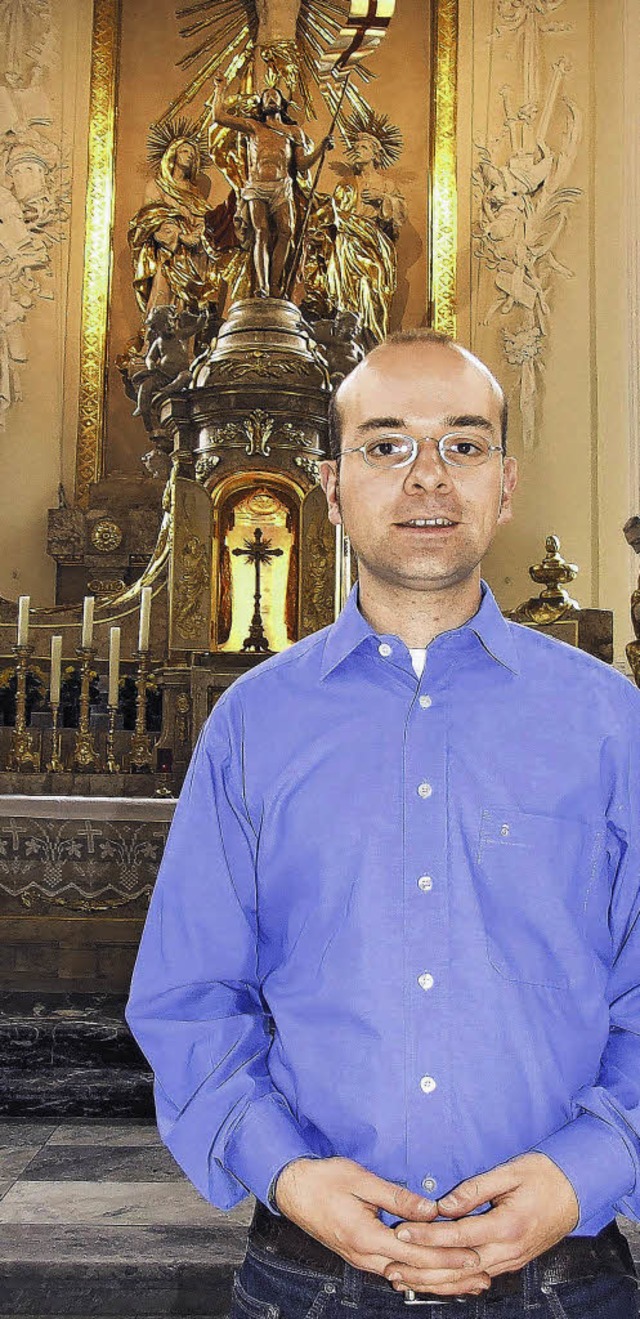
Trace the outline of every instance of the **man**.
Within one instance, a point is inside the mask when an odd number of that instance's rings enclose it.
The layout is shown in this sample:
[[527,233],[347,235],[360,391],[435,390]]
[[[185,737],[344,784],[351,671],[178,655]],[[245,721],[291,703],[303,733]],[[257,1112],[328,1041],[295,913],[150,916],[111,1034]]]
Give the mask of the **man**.
[[224,77],[216,74],[211,108],[213,123],[235,130],[247,138],[249,168],[248,179],[240,194],[241,201],[248,209],[254,237],[253,255],[256,278],[256,297],[281,296],[285,263],[291,249],[295,222],[291,168],[298,172],[307,170],[317,161],[323,150],[333,148],[334,142],[330,136],[325,137],[315,150],[305,153],[302,130],[289,118],[280,91],[274,87],[267,87],[260,96],[259,116],[255,119],[230,114],[223,105]]
[[505,453],[506,409],[501,389],[482,362],[441,335],[415,332],[378,345],[342,382],[330,406],[331,456],[320,468],[331,522],[343,522],[358,560],[358,579],[337,622],[263,662],[225,691],[203,728],[180,799],[142,937],[126,1016],[155,1073],[159,1133],[193,1183],[211,1203],[230,1209],[248,1190],[258,1198],[246,1256],[234,1285],[233,1316],[335,1318],[348,1304],[363,1316],[404,1314],[406,1303],[458,1304],[460,1319],[474,1319],[496,1300],[501,1318],[632,1319],[637,1275],[614,1215],[640,1217],[640,693],[625,677],[584,653],[504,618],[479,568],[498,526],[511,519],[518,463]]

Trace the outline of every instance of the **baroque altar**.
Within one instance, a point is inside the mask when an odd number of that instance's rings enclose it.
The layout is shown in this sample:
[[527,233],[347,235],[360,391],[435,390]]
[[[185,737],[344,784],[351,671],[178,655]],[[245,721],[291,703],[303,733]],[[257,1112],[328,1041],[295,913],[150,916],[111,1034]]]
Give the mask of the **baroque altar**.
[[[48,549],[56,564],[56,604],[35,609],[22,597],[25,630],[15,645],[15,603],[0,601],[0,641],[5,667],[5,723],[0,729],[2,790],[35,792],[131,796],[179,791],[199,728],[222,690],[245,669],[334,620],[354,579],[347,545],[329,522],[319,474],[327,443],[326,418],[330,390],[387,330],[398,281],[397,242],[409,216],[401,178],[392,170],[403,151],[403,132],[369,95],[377,51],[394,17],[394,0],[374,0],[363,17],[357,3],[301,0],[230,0],[223,17],[215,3],[203,4],[203,19],[180,30],[191,49],[177,62],[190,70],[178,93],[147,129],[147,181],[126,233],[132,295],[127,334],[111,329],[110,352],[144,452],[135,478],[112,463],[106,450],[88,482],[81,431],[75,499],[60,485],[58,507],[48,510]],[[145,643],[138,629],[141,605],[147,608]],[[337,147],[342,158],[330,173],[326,162]],[[207,36],[193,46],[198,26]]]

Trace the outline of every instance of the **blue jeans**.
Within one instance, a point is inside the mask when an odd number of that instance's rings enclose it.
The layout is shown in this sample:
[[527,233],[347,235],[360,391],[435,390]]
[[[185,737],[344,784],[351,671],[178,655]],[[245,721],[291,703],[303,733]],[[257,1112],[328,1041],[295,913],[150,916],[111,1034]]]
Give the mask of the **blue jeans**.
[[525,1266],[523,1298],[491,1298],[491,1289],[478,1297],[470,1296],[464,1301],[443,1299],[446,1303],[411,1306],[405,1303],[402,1295],[381,1279],[344,1263],[344,1275],[332,1278],[254,1246],[249,1241],[243,1263],[234,1276],[230,1319],[636,1319],[639,1313],[638,1281],[634,1276],[609,1272],[591,1273],[583,1278],[541,1286],[535,1258]]

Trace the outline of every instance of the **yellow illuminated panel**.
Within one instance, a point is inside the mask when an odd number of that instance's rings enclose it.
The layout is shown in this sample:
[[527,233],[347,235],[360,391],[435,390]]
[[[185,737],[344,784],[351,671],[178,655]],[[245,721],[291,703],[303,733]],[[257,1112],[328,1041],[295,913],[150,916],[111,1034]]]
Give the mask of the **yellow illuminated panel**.
[[247,560],[245,554],[235,555],[233,550],[247,550],[247,542],[253,542],[257,526],[261,529],[263,543],[269,542],[269,549],[282,551],[260,567],[261,587],[260,610],[263,628],[271,651],[280,651],[292,644],[286,629],[286,596],[293,536],[287,526],[288,510],[274,494],[260,487],[239,500],[234,509],[234,526],[227,534],[225,540],[231,578],[232,624],[228,640],[218,648],[223,651],[241,652],[244,640],[249,634],[255,603],[256,572],[254,563]]

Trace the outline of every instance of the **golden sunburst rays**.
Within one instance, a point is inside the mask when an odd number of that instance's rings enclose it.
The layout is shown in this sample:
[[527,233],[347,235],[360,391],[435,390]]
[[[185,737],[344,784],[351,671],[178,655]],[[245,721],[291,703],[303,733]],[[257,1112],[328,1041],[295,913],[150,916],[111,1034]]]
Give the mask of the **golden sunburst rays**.
[[358,67],[363,59],[374,53],[387,31],[395,10],[395,0],[366,0],[365,4],[360,0],[351,0],[348,16],[322,62],[319,69],[320,78],[342,69]]
[[[331,70],[338,61],[357,75],[363,85],[375,76],[361,60],[374,51],[385,32],[394,10],[396,0],[368,0],[364,8],[360,0],[301,0],[296,23],[296,42],[276,43],[260,51],[265,67],[265,81],[281,80],[286,83],[290,96],[296,84],[298,96],[307,118],[317,118],[311,90],[314,86],[320,93],[332,116],[339,102],[342,79],[331,78]],[[167,108],[156,124],[159,128],[174,119],[206,89],[215,73],[222,72],[228,85],[240,77],[242,93],[251,93],[254,87],[253,63],[259,28],[258,13],[255,0],[199,0],[176,10],[176,16],[181,21],[180,36],[191,45],[176,65],[187,71],[198,65],[188,84]],[[348,110],[363,117],[373,113],[366,99],[350,77],[346,90],[345,106],[338,116],[337,125],[346,140],[345,127]],[[209,116],[207,106],[194,123],[195,131],[202,131]]]
[[[161,125],[184,109],[188,105],[205,89],[215,73],[223,71],[228,84],[243,74],[247,73],[246,88],[250,88],[252,84],[252,59],[254,51],[254,44],[248,24],[244,22],[238,29],[237,22],[231,22],[222,33],[218,32],[217,37],[223,42],[228,32],[235,33],[221,48],[217,48],[198,70],[193,78],[168,107],[157,122]],[[230,0],[235,9],[246,18],[246,6],[242,0]],[[197,57],[193,51],[177,63],[183,68],[186,62],[193,62]],[[198,128],[202,128],[208,115],[207,107],[197,119]],[[215,44],[212,37],[211,45]],[[208,49],[210,43],[205,43]]]
[[258,18],[255,4],[250,0],[201,0],[201,3],[178,9],[175,14],[179,20],[199,12],[207,15],[193,23],[180,28],[180,35],[185,41],[206,31],[204,40],[188,51],[177,62],[178,67],[187,68],[203,55],[208,57],[213,50],[221,50],[239,29],[246,28],[248,38],[255,44],[258,28]]
[[198,124],[184,117],[177,118],[165,118],[161,123],[152,125],[149,130],[147,141],[147,159],[153,169],[157,170],[168,147],[178,139],[191,143],[199,153],[201,167],[206,167],[213,163],[209,153],[207,137]]
[[364,112],[358,109],[345,120],[343,130],[347,145],[346,155],[351,164],[354,160],[354,143],[356,138],[363,135],[376,139],[377,148],[376,166],[381,169],[387,169],[399,159],[403,148],[403,136],[401,130],[391,122],[388,116],[371,110]]
[[[308,43],[314,51],[314,77],[347,146],[348,142],[348,107],[354,116],[363,120],[369,119],[374,113],[369,103],[355,84],[351,75],[356,73],[365,85],[375,76],[362,60],[374,53],[385,35],[395,10],[395,0],[355,0],[351,0],[336,31],[336,5],[332,6],[334,24],[331,33],[319,23],[315,8],[307,5],[308,31]],[[341,84],[348,73],[344,95],[345,109],[341,107]]]

